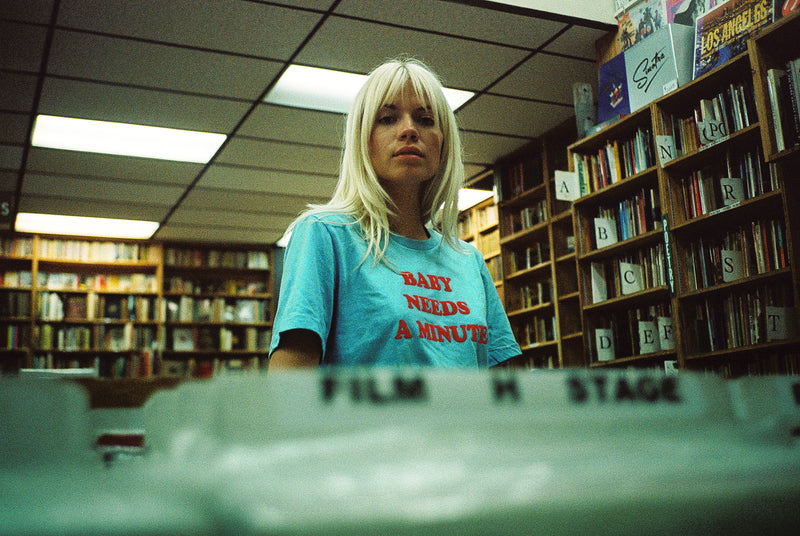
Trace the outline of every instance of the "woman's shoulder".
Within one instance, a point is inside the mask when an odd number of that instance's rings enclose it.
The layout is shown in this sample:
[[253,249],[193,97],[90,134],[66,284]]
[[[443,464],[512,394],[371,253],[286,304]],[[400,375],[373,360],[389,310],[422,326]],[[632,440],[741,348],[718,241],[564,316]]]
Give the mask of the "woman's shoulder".
[[474,257],[478,257],[483,258],[483,254],[473,244],[460,239],[458,239],[456,244],[460,247],[461,252]]
[[354,217],[345,213],[327,210],[311,211],[304,214],[299,217],[294,224],[295,228],[303,226],[337,226],[354,224],[356,221]]

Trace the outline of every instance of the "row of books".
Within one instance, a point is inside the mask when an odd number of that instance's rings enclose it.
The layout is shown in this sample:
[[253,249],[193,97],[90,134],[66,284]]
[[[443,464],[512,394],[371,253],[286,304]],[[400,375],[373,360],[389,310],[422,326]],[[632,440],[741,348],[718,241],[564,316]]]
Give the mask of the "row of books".
[[595,248],[599,249],[636,236],[662,228],[660,198],[658,192],[653,188],[643,188],[640,192],[620,201],[614,206],[602,206],[597,208],[597,215],[594,221],[595,227]]
[[90,292],[84,295],[78,294],[64,294],[49,291],[36,294],[36,315],[39,320],[50,321],[74,320],[81,321],[124,321],[149,322],[156,321],[156,306],[157,298],[153,296],[127,295],[106,295]]
[[507,227],[512,234],[539,224],[547,220],[548,216],[548,206],[546,198],[541,200],[530,206],[525,207],[516,211],[510,212],[506,215]]
[[592,356],[598,361],[604,361],[665,351],[673,351],[675,347],[673,324],[669,303],[659,303],[644,307],[632,308],[622,311],[616,311],[597,319],[592,345]]
[[490,232],[481,234],[481,238],[477,245],[478,249],[485,257],[495,255],[500,252],[500,237],[498,229]]
[[240,279],[210,280],[189,279],[182,277],[169,277],[165,283],[165,291],[173,293],[200,294],[216,294],[249,296],[262,295],[267,292],[267,282],[262,280],[252,281]]
[[164,318],[171,322],[194,322],[260,323],[267,322],[271,319],[270,304],[270,299],[196,298],[189,296],[182,296],[177,299],[164,299]]
[[486,265],[492,279],[495,283],[502,282],[503,278],[502,261],[502,257],[498,255],[498,256],[491,257],[486,260]]
[[523,322],[519,322],[512,325],[515,333],[515,338],[523,349],[526,347],[553,341],[556,339],[556,330],[555,326],[556,322],[555,316],[546,316],[538,315],[528,318]]
[[159,364],[159,375],[187,378],[207,378],[235,374],[256,374],[264,370],[268,360],[257,355],[240,358],[222,359],[218,358],[202,359],[164,359]]
[[65,357],[61,355],[49,353],[45,354],[41,353],[37,354],[33,357],[32,368],[37,369],[75,369],[94,370],[94,375],[104,378],[118,379],[123,378],[150,378],[162,374],[162,362],[160,352],[150,349],[128,352],[124,355],[104,356],[96,356],[78,359],[74,356]]
[[30,317],[31,311],[31,296],[30,292],[24,291],[7,290],[0,293],[0,318],[23,318]]
[[498,223],[498,208],[496,204],[490,204],[477,210],[476,212],[478,228],[482,230],[483,229]]
[[38,350],[79,351],[99,351],[122,352],[149,349],[153,347],[157,340],[156,328],[151,326],[137,326],[130,322],[120,326],[108,326],[101,324],[90,326],[66,326],[46,324],[36,327],[34,345]]
[[513,198],[537,186],[543,184],[543,170],[542,163],[538,155],[532,157],[527,160],[521,160],[513,165],[502,169],[497,169],[495,173],[495,183],[498,193],[499,201],[508,200]]
[[519,308],[524,309],[548,303],[552,300],[552,282],[548,279],[541,281],[522,285],[519,289]]
[[37,288],[52,290],[76,290],[99,291],[126,292],[157,293],[158,289],[158,281],[155,274],[87,274],[38,272],[37,277]]
[[625,296],[667,284],[667,270],[664,243],[658,243],[652,246],[638,249],[624,256],[595,261],[590,263],[590,275],[591,303],[598,303],[621,296]]
[[800,375],[800,356],[796,353],[767,352],[763,353],[751,353],[746,360],[731,360],[720,363],[707,364],[704,369],[724,378],[736,378],[744,376],[785,375]]
[[33,239],[25,237],[17,237],[13,238],[9,237],[0,237],[0,255],[15,257],[31,257],[33,254]]
[[269,256],[266,251],[256,250],[240,251],[208,249],[167,247],[164,250],[164,262],[166,266],[182,267],[211,268],[257,269],[262,270],[269,269]]
[[574,169],[577,173],[581,195],[586,195],[642,172],[655,165],[655,155],[652,132],[646,128],[638,128],[631,136],[617,140],[609,141],[602,147],[592,154],[573,154]]
[[776,169],[773,165],[765,169],[760,150],[746,152],[732,157],[729,153],[725,161],[696,170],[681,180],[681,188],[685,219],[691,219],[725,207],[735,206],[742,202],[776,190],[779,183]]
[[788,263],[785,226],[782,220],[775,218],[752,221],[748,224],[743,224],[719,237],[700,237],[686,246],[684,256],[689,290],[701,289],[786,267]]
[[237,350],[265,352],[269,350],[272,334],[270,329],[266,328],[247,327],[239,329],[228,327],[210,327],[196,326],[194,327],[175,327],[170,329],[169,338],[171,345],[170,349],[176,351],[224,351],[228,352]]
[[471,242],[473,231],[473,217],[471,211],[464,211],[460,216],[458,222],[458,233],[459,237],[463,240],[470,240]]
[[698,150],[703,147],[711,145],[733,133],[756,123],[758,119],[752,85],[751,82],[731,83],[709,98],[700,99],[689,114],[662,114],[662,131],[672,138],[675,150],[675,156],[685,155]]
[[24,349],[28,347],[30,339],[30,326],[27,324],[7,324],[4,329],[0,330],[0,349],[12,350],[15,349]]
[[14,271],[10,270],[8,271],[0,272],[0,288],[23,288],[30,289],[32,286],[32,271],[27,270]]
[[697,302],[692,309],[694,321],[690,321],[688,339],[694,346],[691,353],[702,353],[747,346],[788,339],[796,336],[793,329],[796,314],[791,298],[791,288],[787,285],[766,285],[750,289],[737,290],[721,296],[712,296],[706,297]]
[[781,68],[774,68],[767,71],[768,94],[771,108],[777,150],[781,151],[800,144],[800,57],[789,61]]
[[510,265],[510,269],[512,274],[516,272],[528,269],[550,260],[550,251],[549,244],[545,242],[536,242],[535,244],[526,247],[522,249],[512,250],[509,257]]
[[149,244],[92,240],[71,240],[39,238],[38,254],[40,258],[47,259],[96,262],[117,262],[121,261],[154,263],[159,261],[159,249]]

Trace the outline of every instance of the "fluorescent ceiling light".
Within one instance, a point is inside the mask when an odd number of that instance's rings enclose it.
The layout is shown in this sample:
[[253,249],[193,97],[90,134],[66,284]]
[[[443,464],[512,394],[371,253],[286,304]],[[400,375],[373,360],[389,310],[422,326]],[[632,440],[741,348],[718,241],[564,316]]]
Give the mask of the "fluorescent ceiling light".
[[458,203],[458,210],[461,211],[465,210],[487,199],[491,198],[494,194],[494,190],[485,190],[463,188],[459,190]]
[[112,238],[149,239],[159,227],[159,223],[148,221],[85,217],[30,213],[19,212],[17,216],[14,230],[20,232]]
[[[349,73],[326,69],[294,65],[290,65],[266,97],[265,102],[275,104],[339,113],[347,113],[357,93],[367,79],[367,75]],[[473,92],[444,88],[443,92],[448,103],[455,111],[475,94]]]
[[43,115],[39,115],[36,120],[32,137],[33,146],[79,151],[179,161],[198,163],[207,163],[227,138],[224,134],[210,133],[141,125]]

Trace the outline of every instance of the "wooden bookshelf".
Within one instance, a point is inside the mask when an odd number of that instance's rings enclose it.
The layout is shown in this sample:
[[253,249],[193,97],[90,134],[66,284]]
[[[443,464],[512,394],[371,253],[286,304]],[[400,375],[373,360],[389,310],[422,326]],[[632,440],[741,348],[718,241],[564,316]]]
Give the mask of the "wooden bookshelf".
[[[777,151],[766,78],[767,70],[800,56],[800,17],[797,12],[777,22],[749,42],[747,51],[609,127],[569,146],[570,167],[582,178],[584,195],[574,203],[579,292],[588,365],[595,367],[669,367],[713,371],[725,376],[800,372],[797,314],[798,296],[798,216],[800,159],[798,147]],[[653,158],[640,168],[625,170],[621,151],[644,129]],[[635,285],[625,285],[626,275],[633,273]],[[616,240],[606,240],[610,227],[617,233]],[[658,344],[650,344],[651,333],[659,333]],[[611,340],[615,345],[612,353],[603,346]]]
[[492,197],[462,211],[459,215],[459,238],[473,245],[482,253],[499,295],[503,300],[503,277],[500,250],[498,215],[497,206]]
[[[207,376],[222,370],[256,368],[265,362],[271,333],[273,304],[272,295],[271,251],[267,248],[180,244],[123,240],[76,239],[53,236],[15,234],[0,237],[0,256],[4,267],[0,281],[0,371],[12,374],[22,368],[96,368],[101,377],[150,377],[160,375]],[[176,329],[184,346],[175,347]]]
[[522,355],[508,366],[532,368],[557,368],[584,366],[582,332],[578,292],[574,232],[571,203],[557,200],[555,193],[554,170],[566,168],[566,144],[575,138],[575,121],[568,121],[495,164],[495,183],[501,200],[498,205],[500,245],[503,272],[504,304],[516,338],[522,350]]

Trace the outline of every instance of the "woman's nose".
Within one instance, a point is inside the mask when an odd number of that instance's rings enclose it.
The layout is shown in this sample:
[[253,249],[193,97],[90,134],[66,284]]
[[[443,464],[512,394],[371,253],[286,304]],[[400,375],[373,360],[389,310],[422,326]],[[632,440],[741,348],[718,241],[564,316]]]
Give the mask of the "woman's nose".
[[400,122],[400,126],[399,135],[401,139],[407,139],[416,140],[419,134],[417,130],[416,126],[413,120],[410,116],[404,116]]

